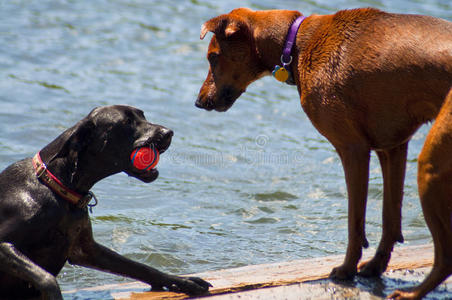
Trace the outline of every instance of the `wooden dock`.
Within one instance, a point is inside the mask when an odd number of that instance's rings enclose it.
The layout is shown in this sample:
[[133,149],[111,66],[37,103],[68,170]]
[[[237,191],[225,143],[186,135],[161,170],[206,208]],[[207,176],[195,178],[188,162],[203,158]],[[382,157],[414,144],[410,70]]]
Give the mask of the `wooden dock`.
[[[301,298],[279,297],[283,295],[292,295],[297,293],[292,289],[298,289],[298,296],[300,289],[307,288],[299,284],[328,278],[332,268],[341,264],[343,260],[343,255],[332,256],[277,263],[266,264],[219,270],[189,275],[200,277],[210,282],[213,286],[210,290],[210,294],[203,297],[205,299],[219,300],[234,299],[319,299],[323,297]],[[432,245],[397,247],[394,251],[386,274],[398,270],[422,270],[419,280],[423,280],[423,274],[429,271],[433,260],[433,249]],[[113,299],[130,300],[142,299],[153,300],[167,299],[172,300],[190,298],[183,294],[168,292],[149,292],[149,286],[139,282],[109,285],[65,292],[64,294],[76,293],[82,291],[108,291]],[[364,251],[363,260],[369,259],[373,255],[375,250]],[[310,291],[305,291],[302,293],[313,293],[312,287]],[[410,281],[412,286],[418,283]],[[331,299],[327,294],[324,299]],[[452,294],[448,295],[448,299],[452,298]]]

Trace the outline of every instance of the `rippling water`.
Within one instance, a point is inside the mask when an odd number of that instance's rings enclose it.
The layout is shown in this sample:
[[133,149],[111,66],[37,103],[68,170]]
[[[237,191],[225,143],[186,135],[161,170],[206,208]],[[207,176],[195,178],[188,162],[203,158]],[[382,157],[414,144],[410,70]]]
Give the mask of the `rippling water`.
[[[372,6],[390,11],[426,14],[452,20],[452,7],[449,0],[317,1],[212,1],[133,1],[129,0],[101,1],[12,1],[0,0],[0,167],[4,168],[14,161],[33,154],[98,105],[129,104],[143,109],[150,121],[172,128],[176,132],[170,150],[160,158],[160,179],[148,185],[119,173],[97,184],[93,189],[100,201],[92,216],[96,240],[127,256],[167,272],[183,274],[253,264],[345,253],[347,237],[346,224],[347,212],[346,191],[341,164],[333,148],[312,126],[300,107],[296,89],[266,78],[254,83],[228,113],[208,112],[194,108],[194,101],[208,69],[205,53],[209,41],[199,41],[200,26],[206,20],[240,6],[262,9],[279,8],[297,9],[306,15],[331,13],[339,9],[366,6]],[[416,189],[416,159],[429,127],[422,127],[410,144],[405,191],[403,229],[407,245],[432,241],[423,220]],[[382,181],[378,161],[372,156],[367,221],[368,239],[376,247],[381,231]],[[68,265],[58,278],[63,290],[123,281],[127,279]]]

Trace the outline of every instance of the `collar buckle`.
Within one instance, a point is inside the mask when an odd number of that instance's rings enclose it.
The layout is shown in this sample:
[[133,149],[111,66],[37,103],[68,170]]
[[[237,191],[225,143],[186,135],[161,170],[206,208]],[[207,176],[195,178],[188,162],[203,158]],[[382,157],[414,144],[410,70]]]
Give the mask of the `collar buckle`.
[[291,64],[291,63],[293,59],[293,58],[290,54],[289,59],[289,61],[287,62],[284,61],[284,54],[282,54],[281,57],[281,59],[280,59],[283,66],[284,67],[285,67]]
[[[96,206],[98,203],[98,202],[97,198],[93,192],[89,191],[86,195],[81,198],[77,204],[77,207],[82,208],[88,207],[90,212],[92,213],[92,208]],[[91,200],[93,200],[94,198],[94,203],[92,204],[90,204]]]
[[36,175],[38,179],[42,177],[43,174],[47,171],[47,167],[45,163],[42,162],[42,163],[37,166],[36,169]]

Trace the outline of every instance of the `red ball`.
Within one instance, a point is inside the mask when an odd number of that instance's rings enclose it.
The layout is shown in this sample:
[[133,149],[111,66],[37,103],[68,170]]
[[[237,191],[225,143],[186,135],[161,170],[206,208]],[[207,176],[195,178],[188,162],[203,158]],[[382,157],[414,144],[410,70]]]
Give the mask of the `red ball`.
[[132,151],[130,158],[132,163],[135,168],[142,170],[149,170],[153,168],[158,164],[159,158],[159,154],[158,150],[150,147],[141,147]]

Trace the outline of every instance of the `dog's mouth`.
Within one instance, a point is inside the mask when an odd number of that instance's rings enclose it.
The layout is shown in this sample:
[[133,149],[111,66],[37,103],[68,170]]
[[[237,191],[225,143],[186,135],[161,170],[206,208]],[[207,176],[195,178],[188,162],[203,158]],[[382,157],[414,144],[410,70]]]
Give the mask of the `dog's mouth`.
[[126,172],[128,175],[136,178],[146,183],[149,183],[157,179],[159,174],[159,171],[155,168],[149,169],[144,171],[142,170],[137,169],[133,167],[134,169],[131,171]]
[[159,156],[165,152],[169,147],[171,143],[171,137],[166,139],[160,139],[154,142],[146,141],[142,142],[138,142],[131,153],[131,155],[137,151],[141,149],[145,149],[150,152],[153,152],[152,157],[148,161],[144,163],[145,168],[139,168],[135,166],[131,159],[130,163],[129,161],[130,166],[126,173],[130,176],[134,177],[146,183],[149,183],[157,179],[159,174],[157,167]]
[[209,111],[214,110],[220,112],[225,112],[232,107],[235,102],[240,96],[244,91],[231,86],[227,86],[222,89],[220,94],[214,98],[209,98],[203,99],[202,100],[200,96],[195,103],[195,106]]

